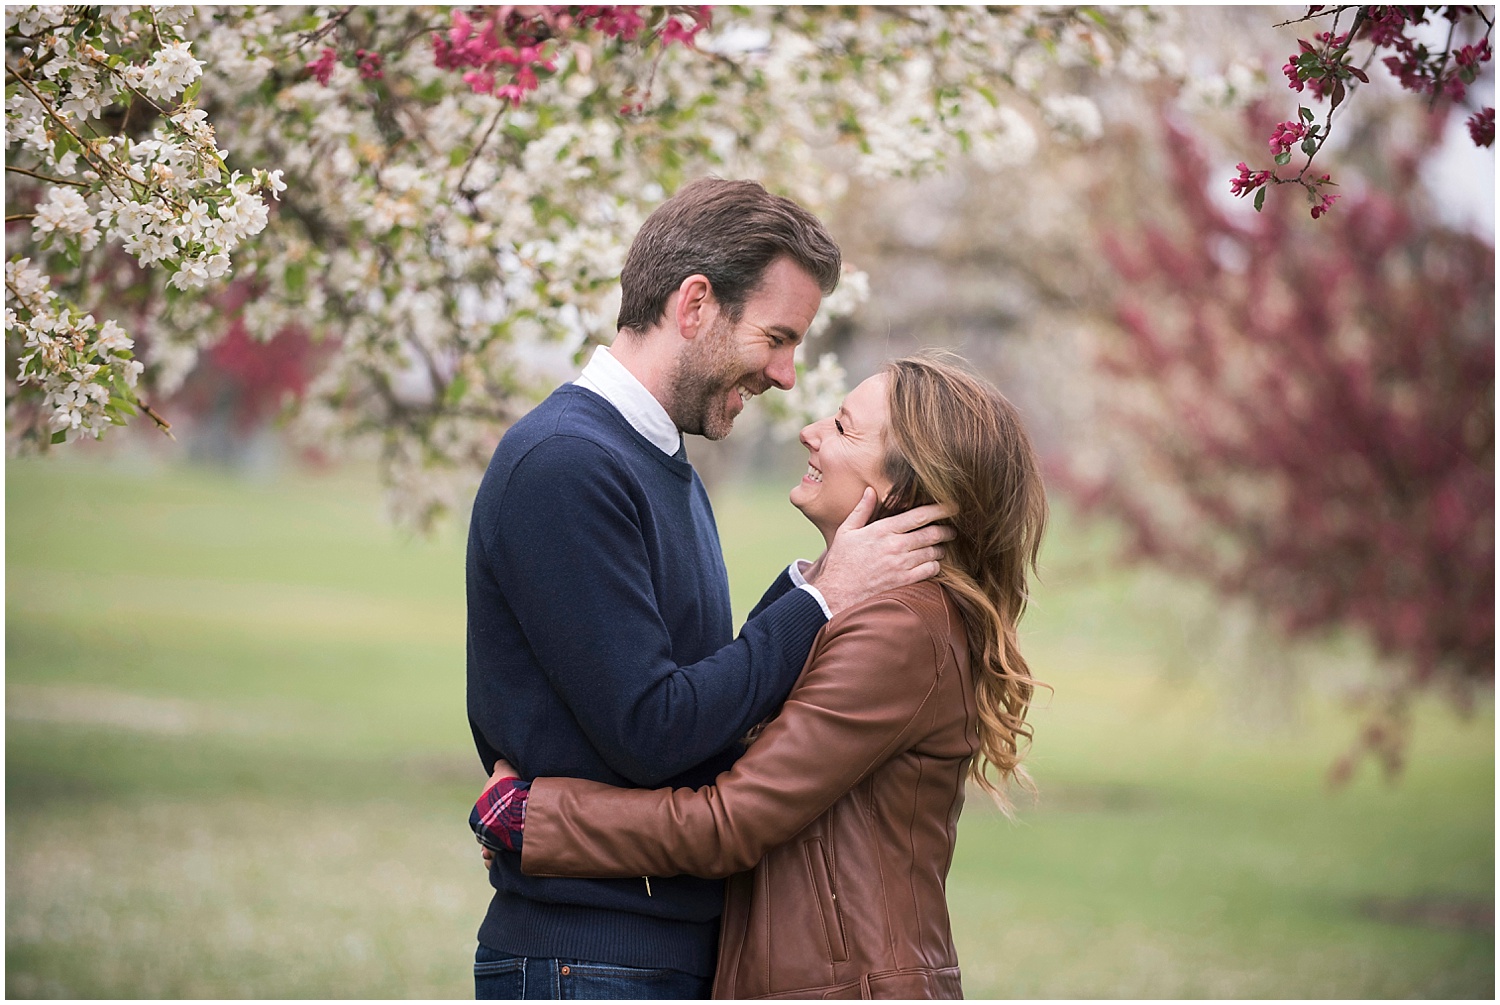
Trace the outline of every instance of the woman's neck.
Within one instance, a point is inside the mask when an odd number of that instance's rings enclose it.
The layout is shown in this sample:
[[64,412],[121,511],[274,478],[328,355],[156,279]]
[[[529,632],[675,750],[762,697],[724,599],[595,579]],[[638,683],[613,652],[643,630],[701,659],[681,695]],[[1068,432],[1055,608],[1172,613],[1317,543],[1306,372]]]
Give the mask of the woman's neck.
[[824,526],[815,522],[815,526],[823,536],[825,543],[825,549],[832,546],[839,525],[829,526]]

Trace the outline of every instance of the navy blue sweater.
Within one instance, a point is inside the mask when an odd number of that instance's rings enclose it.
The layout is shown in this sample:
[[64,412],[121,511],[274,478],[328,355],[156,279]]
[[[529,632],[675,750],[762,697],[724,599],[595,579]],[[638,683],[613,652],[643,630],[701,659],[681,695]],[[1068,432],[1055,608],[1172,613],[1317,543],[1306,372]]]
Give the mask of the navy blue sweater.
[[[493,456],[474,503],[467,550],[468,717],[486,771],[502,754],[526,778],[559,774],[627,786],[698,786],[711,782],[739,753],[738,738],[776,709],[789,691],[825,618],[817,601],[782,574],[735,639],[728,584],[708,496],[691,465],[654,447],[599,395],[571,384],[560,388],[506,433]],[[489,876],[496,892],[478,935],[481,944],[517,955],[573,958],[638,967],[669,967],[705,976],[712,974],[723,882],[677,876],[638,881],[524,877],[516,856],[499,855]]]

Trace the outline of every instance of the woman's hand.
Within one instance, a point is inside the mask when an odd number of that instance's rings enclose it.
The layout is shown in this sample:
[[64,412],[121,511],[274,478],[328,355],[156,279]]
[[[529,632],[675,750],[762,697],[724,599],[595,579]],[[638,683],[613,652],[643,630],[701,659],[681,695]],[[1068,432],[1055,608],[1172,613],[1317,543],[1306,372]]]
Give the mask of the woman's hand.
[[[519,778],[519,772],[507,761],[502,758],[496,761],[491,775],[485,787],[486,790],[503,780],[510,778]],[[491,869],[494,858],[494,852],[489,848],[481,844],[481,852],[486,871]]]

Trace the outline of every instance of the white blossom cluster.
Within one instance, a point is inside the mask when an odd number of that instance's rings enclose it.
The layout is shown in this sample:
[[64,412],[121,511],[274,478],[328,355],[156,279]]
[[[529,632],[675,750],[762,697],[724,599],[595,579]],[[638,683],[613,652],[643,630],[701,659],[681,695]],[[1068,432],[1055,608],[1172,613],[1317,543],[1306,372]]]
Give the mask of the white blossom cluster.
[[[230,321],[188,293],[239,276],[256,291],[238,315],[257,338],[296,327],[328,346],[299,413],[301,432],[324,448],[364,444],[384,460],[401,518],[421,523],[454,502],[487,459],[499,432],[595,345],[612,339],[618,276],[628,242],[651,209],[684,181],[705,174],[757,178],[819,212],[841,196],[847,174],[908,177],[968,154],[991,164],[1026,164],[1048,135],[1095,137],[1101,116],[1075,84],[1088,74],[1159,65],[1146,15],[1049,8],[720,8],[694,48],[612,40],[585,32],[555,44],[556,70],[516,107],[469,90],[459,74],[434,67],[430,36],[448,24],[448,8],[360,6],[338,9],[291,6],[166,8],[22,8],[7,13],[7,55],[32,61],[36,96],[23,88],[7,102],[8,150],[54,182],[39,184],[32,231],[38,248],[64,258],[121,247],[153,276],[167,275],[174,298],[147,298],[146,383],[166,395]],[[843,393],[837,361],[826,353],[800,383],[796,421]],[[122,128],[106,139],[70,140],[65,123],[82,137],[128,102],[132,114],[155,117],[149,139]],[[825,305],[825,318],[854,308],[869,290],[857,271]],[[304,69],[328,47],[338,55],[325,84]],[[381,55],[379,78],[361,71],[355,48]],[[271,216],[261,194],[285,190],[283,210]],[[215,121],[185,99],[198,88]],[[91,15],[91,34],[61,30]],[[221,141],[247,166],[233,171]]]
[[[93,315],[77,305],[118,303],[121,283],[137,285],[139,277],[115,267],[83,268],[82,256],[116,246],[179,290],[199,289],[230,276],[232,251],[267,227],[268,213],[261,191],[285,189],[278,171],[253,170],[248,177],[228,169],[211,124],[189,95],[203,69],[183,31],[191,11],[185,8],[44,6],[6,9],[7,66],[11,70],[6,107],[8,206],[32,211],[6,215],[30,219],[32,245],[24,254],[58,281],[45,306],[33,304],[31,321],[7,335],[11,340],[55,338],[63,330],[92,345]],[[97,436],[106,424],[103,409],[115,399],[130,406],[140,363],[130,360],[128,382],[114,381],[111,362],[83,363],[38,341],[33,345],[7,404],[36,411],[27,389],[40,389],[52,431],[85,429]],[[124,337],[119,318],[99,325],[107,346]],[[148,139],[129,126],[154,120]],[[12,263],[23,260],[21,251],[7,248]]]
[[15,379],[19,385],[37,387],[42,394],[41,410],[54,440],[67,440],[84,433],[98,438],[109,425],[123,422],[131,407],[121,401],[135,385],[144,366],[130,353],[134,343],[113,319],[99,323],[92,314],[80,314],[61,300],[45,275],[25,258],[6,263],[5,279],[7,298],[5,321],[6,334],[22,343]]

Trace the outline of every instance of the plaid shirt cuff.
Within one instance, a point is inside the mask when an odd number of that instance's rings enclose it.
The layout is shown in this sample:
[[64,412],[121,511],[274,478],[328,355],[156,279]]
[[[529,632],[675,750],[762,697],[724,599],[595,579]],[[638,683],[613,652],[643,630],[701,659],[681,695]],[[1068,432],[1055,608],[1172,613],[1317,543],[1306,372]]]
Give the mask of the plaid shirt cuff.
[[480,843],[491,850],[521,852],[526,808],[530,783],[517,778],[507,778],[495,783],[482,793],[471,812],[470,825]]

